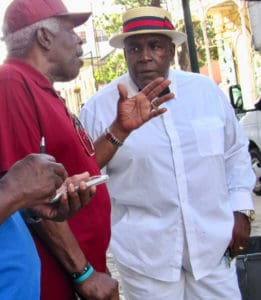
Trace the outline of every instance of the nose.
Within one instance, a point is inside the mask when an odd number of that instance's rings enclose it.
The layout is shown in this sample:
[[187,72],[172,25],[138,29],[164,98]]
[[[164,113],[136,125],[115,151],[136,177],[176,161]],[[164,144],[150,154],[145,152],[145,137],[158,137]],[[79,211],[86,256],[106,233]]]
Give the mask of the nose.
[[77,36],[77,43],[80,45],[84,44],[83,43],[83,42],[82,38],[78,35]]
[[82,45],[83,43],[83,41],[79,35],[75,33],[73,36],[73,43],[76,45]]
[[149,47],[144,47],[140,52],[140,58],[139,56],[140,61],[148,61],[152,59],[151,51]]

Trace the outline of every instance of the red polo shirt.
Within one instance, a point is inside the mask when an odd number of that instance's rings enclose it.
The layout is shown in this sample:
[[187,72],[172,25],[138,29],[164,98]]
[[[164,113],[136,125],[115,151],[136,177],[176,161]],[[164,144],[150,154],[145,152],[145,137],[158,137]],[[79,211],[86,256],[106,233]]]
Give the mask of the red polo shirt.
[[[55,92],[50,83],[44,76],[31,66],[20,60],[11,58],[7,60],[0,68],[0,135],[1,139],[0,148],[0,173],[7,171],[14,162],[33,152],[38,154],[41,137],[45,136],[46,146],[46,153],[53,155],[57,161],[63,163],[69,175],[87,171],[92,175],[101,173],[92,150],[92,146],[89,140],[73,122],[62,101]],[[106,186],[103,184],[97,187],[97,192],[90,203],[69,220],[69,224],[87,259],[97,271],[106,272],[106,252],[110,237],[110,201]],[[42,294],[41,299],[52,300],[57,298],[72,300],[73,296],[71,281],[52,255],[35,235],[34,237],[42,263]]]

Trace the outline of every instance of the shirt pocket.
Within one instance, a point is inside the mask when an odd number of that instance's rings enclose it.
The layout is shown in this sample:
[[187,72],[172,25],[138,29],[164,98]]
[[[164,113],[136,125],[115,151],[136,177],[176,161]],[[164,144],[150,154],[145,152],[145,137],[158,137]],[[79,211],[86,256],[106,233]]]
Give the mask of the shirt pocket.
[[224,154],[224,124],[220,119],[216,118],[203,118],[201,119],[196,119],[191,121],[193,130],[194,130],[198,150],[201,156],[207,156],[220,155]]

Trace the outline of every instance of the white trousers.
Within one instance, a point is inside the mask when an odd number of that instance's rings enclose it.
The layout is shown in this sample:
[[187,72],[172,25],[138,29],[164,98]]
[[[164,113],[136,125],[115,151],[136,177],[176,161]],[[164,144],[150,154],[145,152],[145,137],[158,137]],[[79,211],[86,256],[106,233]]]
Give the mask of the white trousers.
[[188,271],[183,268],[181,274],[181,279],[177,282],[166,282],[157,280],[140,274],[127,268],[121,264],[117,263],[118,270],[121,277],[121,282],[125,299],[128,300],[238,300],[242,299],[238,285],[238,282],[236,272],[235,259],[229,268],[225,259],[225,257],[212,273],[201,279],[196,281],[190,271]]

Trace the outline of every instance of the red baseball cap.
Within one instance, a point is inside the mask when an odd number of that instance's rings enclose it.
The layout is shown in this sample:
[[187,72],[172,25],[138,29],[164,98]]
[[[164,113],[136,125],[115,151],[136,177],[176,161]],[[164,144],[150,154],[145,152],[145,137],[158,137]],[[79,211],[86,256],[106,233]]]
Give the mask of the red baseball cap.
[[9,6],[8,6],[4,16],[4,27],[3,29],[4,37],[11,33],[13,33],[25,27],[33,24],[37,22],[51,17],[62,16],[67,17],[73,22],[76,27],[86,22],[91,14],[91,12],[79,13],[69,13],[64,3],[60,0],[13,0]]

